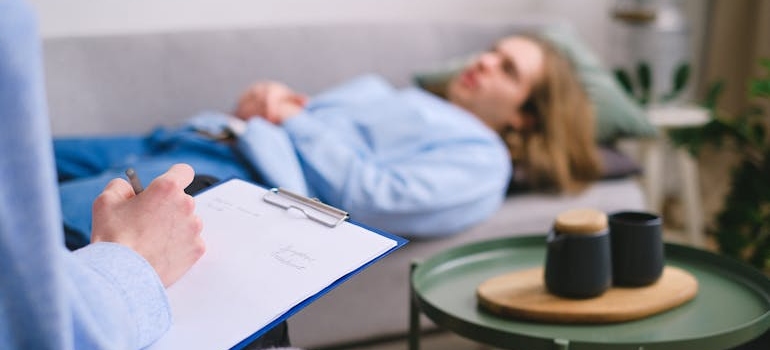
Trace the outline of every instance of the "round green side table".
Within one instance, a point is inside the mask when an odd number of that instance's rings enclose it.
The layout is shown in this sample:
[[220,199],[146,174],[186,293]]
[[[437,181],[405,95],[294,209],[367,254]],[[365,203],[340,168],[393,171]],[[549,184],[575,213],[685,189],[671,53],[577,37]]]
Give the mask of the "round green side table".
[[478,308],[475,295],[476,286],[489,278],[520,269],[542,266],[545,258],[545,235],[497,239],[473,243],[446,250],[412,266],[411,276],[409,344],[410,350],[419,350],[420,316],[421,312],[439,326],[466,338],[496,347],[510,349],[567,349],[571,350],[632,349],[727,349],[750,341],[766,332],[770,327],[770,279],[755,269],[739,261],[702,250],[675,244],[665,244],[666,264],[687,270],[697,278],[699,285],[698,294],[693,300],[674,309],[639,320],[619,323],[591,325],[539,323],[500,317],[486,312]]

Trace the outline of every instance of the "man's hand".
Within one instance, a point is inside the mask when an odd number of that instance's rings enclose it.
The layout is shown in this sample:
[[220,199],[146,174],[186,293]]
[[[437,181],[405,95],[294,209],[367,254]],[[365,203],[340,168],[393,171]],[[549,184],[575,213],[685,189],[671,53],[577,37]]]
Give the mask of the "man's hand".
[[141,194],[135,195],[130,184],[122,179],[113,179],[93,203],[92,242],[112,242],[126,245],[144,257],[153,266],[166,288],[178,280],[204,253],[205,246],[200,234],[203,224],[194,212],[195,204],[193,198],[184,192],[184,188],[191,183],[195,173],[188,164],[178,164],[173,166],[164,174],[155,179]]
[[267,82],[260,82],[253,85],[244,92],[239,100],[233,115],[239,118],[245,120],[255,116],[260,116],[274,124],[279,125],[285,120],[301,112],[308,100],[307,96],[297,93],[284,84],[276,82],[269,81]]

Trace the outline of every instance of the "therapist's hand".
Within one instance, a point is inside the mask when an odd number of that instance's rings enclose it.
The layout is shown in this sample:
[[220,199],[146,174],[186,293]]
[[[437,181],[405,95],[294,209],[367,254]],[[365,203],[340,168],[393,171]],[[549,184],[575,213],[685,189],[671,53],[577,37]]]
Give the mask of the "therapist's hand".
[[190,184],[194,176],[194,170],[187,164],[177,164],[149,184],[139,195],[135,195],[130,184],[122,179],[113,179],[96,199],[93,205],[92,242],[112,242],[125,245],[134,250],[145,258],[157,272],[163,284],[167,287],[177,281],[204,253],[205,245],[200,235],[202,223],[194,212],[195,204],[193,198],[183,191]]
[[298,93],[282,83],[271,81],[255,83],[244,92],[240,98],[233,114],[240,119],[247,120],[255,116],[259,116],[274,124],[280,125],[285,120],[300,113],[304,108],[307,103],[308,99],[306,95]]

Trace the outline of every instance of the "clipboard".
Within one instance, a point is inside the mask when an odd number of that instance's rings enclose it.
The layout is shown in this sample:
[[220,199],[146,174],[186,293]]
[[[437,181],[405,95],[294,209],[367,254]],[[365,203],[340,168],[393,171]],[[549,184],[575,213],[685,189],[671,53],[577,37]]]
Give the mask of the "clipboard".
[[407,243],[407,239],[352,221],[347,212],[321,202],[280,188],[270,189],[236,178],[231,178],[210,187],[195,196],[197,213],[203,221],[204,228],[201,234],[207,245],[207,252],[181,279],[167,289],[173,319],[171,328],[163,337],[151,345],[148,349],[241,349],[274,327],[361,271]]

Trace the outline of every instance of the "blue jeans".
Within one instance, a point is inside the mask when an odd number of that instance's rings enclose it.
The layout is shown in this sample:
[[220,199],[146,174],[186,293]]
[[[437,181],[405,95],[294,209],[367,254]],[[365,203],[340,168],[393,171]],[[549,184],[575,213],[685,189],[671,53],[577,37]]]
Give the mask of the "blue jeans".
[[70,138],[59,138],[54,140],[54,150],[58,175],[66,243],[71,249],[87,244],[90,240],[92,203],[110,180],[120,177],[125,178],[125,170],[132,166],[146,187],[151,180],[165,172],[172,165],[178,163],[186,163],[192,166],[197,174],[204,174],[220,179],[237,177],[254,181],[259,181],[258,177],[246,162],[241,160],[239,156],[228,143],[212,140],[185,128],[173,129],[159,128],[147,136],[125,136]]

